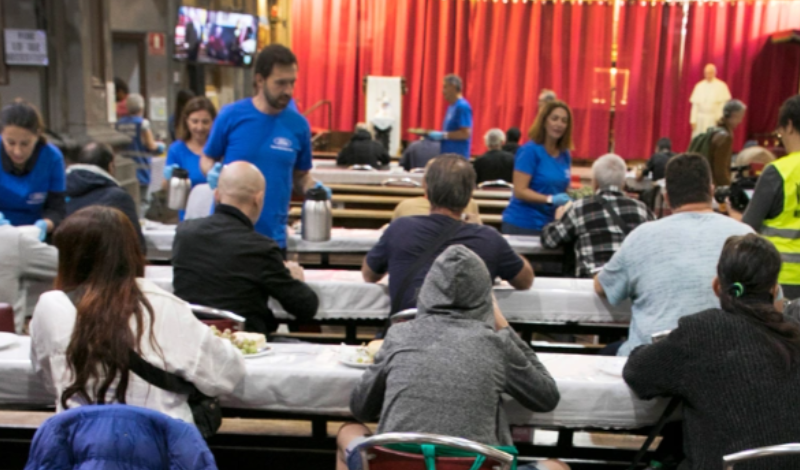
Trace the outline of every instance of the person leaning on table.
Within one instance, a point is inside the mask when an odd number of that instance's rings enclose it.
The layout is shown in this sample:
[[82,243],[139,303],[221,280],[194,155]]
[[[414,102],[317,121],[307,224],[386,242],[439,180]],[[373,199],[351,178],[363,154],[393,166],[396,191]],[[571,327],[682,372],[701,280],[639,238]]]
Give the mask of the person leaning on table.
[[[351,395],[350,408],[355,418],[364,422],[372,422],[379,418],[378,433],[401,432],[419,432],[461,437],[492,446],[513,446],[508,420],[501,406],[503,393],[510,395],[526,408],[538,412],[548,412],[555,408],[561,398],[555,381],[535,353],[510,327],[493,298],[491,277],[482,259],[462,244],[447,248],[433,263],[420,290],[417,316],[413,321],[397,324],[390,329],[373,365],[368,368]],[[371,431],[357,423],[343,425],[338,434],[337,470],[361,469],[360,455],[353,450]],[[538,464],[534,468],[544,470],[569,469],[564,463],[549,461]]]
[[[725,243],[717,267],[717,276],[708,287],[719,297],[721,308],[712,308],[681,318],[676,329],[658,343],[634,348],[623,371],[624,380],[640,398],[649,399],[660,396],[678,397],[682,400],[685,461],[678,467],[682,470],[703,470],[720,468],[723,455],[760,447],[797,441],[800,431],[800,401],[796,398],[800,385],[800,325],[777,310],[774,302],[779,293],[778,274],[781,269],[780,255],[772,244],[754,234],[730,237]],[[787,470],[800,468],[800,457],[793,456],[755,461],[741,467],[754,470]]]
[[228,395],[245,375],[244,357],[231,343],[218,337],[194,316],[188,304],[144,278],[145,259],[136,234],[129,219],[120,210],[91,205],[66,218],[54,235],[54,244],[59,250],[59,267],[54,290],[41,295],[31,322],[31,359],[34,369],[43,379],[45,385],[55,393],[57,411],[90,404],[120,403],[149,408],[190,423],[195,422],[186,397],[153,386],[129,371],[129,354],[131,349],[152,365],[179,376],[194,385],[206,396]]

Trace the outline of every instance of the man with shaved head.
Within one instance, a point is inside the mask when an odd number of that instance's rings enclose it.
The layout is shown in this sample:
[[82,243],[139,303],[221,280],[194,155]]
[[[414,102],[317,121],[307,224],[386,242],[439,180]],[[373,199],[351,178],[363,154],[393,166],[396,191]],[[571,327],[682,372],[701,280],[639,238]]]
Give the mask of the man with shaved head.
[[716,77],[717,72],[716,65],[708,63],[704,69],[704,79],[697,84],[694,89],[690,99],[692,105],[691,110],[690,122],[692,130],[692,137],[705,133],[710,127],[714,127],[719,119],[723,116],[723,107],[732,97],[729,89],[726,83]]
[[313,318],[318,307],[318,297],[303,281],[302,270],[297,266],[290,266],[283,261],[284,253],[275,241],[257,232],[254,228],[262,212],[266,187],[265,178],[256,166],[248,162],[238,161],[223,166],[215,193],[215,213],[209,217],[184,221],[178,227],[173,247],[174,293],[187,302],[230,311],[246,318],[245,330],[267,334],[277,329],[277,322],[268,306],[269,297],[276,299],[287,312],[301,320]]

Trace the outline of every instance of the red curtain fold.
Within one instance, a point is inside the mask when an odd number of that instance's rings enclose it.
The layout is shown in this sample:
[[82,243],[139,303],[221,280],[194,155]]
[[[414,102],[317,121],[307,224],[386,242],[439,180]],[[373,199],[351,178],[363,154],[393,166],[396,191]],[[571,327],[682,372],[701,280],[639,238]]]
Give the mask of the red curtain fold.
[[[673,135],[668,124],[677,90],[679,66],[679,54],[681,31],[682,6],[674,3],[653,5],[636,3],[623,6],[620,18],[619,44],[626,46],[620,48],[618,60],[617,99],[614,130],[615,152],[626,158],[641,158],[652,153],[654,145],[659,137]],[[624,73],[629,73],[626,91]],[[667,120],[660,119],[666,112]]]
[[[464,79],[466,96],[474,110],[473,154],[486,150],[481,138],[488,128],[518,126],[525,134],[536,116],[538,91],[550,87],[574,109],[576,158],[594,158],[606,152],[608,145],[611,83],[610,64],[614,2],[491,2],[456,0],[306,0],[293,2],[292,21],[293,48],[300,62],[300,78],[295,95],[302,110],[325,98],[333,102],[333,129],[350,131],[364,113],[363,77],[367,75],[403,76],[407,82],[402,130],[412,127],[439,128],[447,105],[441,94],[443,76],[455,72]],[[674,149],[683,151],[689,144],[689,97],[707,62],[717,63],[720,77],[729,84],[733,95],[751,105],[745,122],[736,133],[735,150],[751,132],[763,132],[773,125],[778,102],[796,92],[798,54],[765,49],[769,34],[800,25],[800,2],[742,2],[691,3],[683,60],[680,64],[682,4],[626,2],[622,7],[619,30],[619,49],[615,127],[615,150],[626,158],[647,158],[659,136],[672,137]],[[309,116],[313,126],[326,126],[326,113],[319,111]],[[623,95],[622,77],[629,72],[627,95]]]

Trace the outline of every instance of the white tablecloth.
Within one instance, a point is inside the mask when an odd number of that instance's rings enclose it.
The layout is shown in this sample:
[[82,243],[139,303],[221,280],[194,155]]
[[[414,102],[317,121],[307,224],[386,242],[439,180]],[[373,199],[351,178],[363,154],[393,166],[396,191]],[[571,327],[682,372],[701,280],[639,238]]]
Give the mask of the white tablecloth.
[[[338,363],[338,346],[330,346],[303,344],[272,344],[275,353],[269,356],[247,360],[247,375],[230,397],[222,397],[222,406],[281,412],[349,416],[349,396],[362,374],[361,370],[348,368]],[[506,404],[512,424],[531,424],[549,426],[618,428],[635,428],[652,424],[657,420],[665,405],[663,401],[643,401],[638,399],[622,380],[621,374],[626,358],[572,355],[540,354],[540,358],[556,380],[561,394],[561,400],[554,412],[533,414],[514,402]],[[47,392],[40,379],[34,374],[29,360],[30,338],[19,336],[19,344],[0,351],[0,405],[26,405],[53,406],[56,398]]]
[[[533,322],[626,323],[630,321],[631,312],[629,303],[614,307],[594,293],[592,279],[544,278],[535,278],[533,289],[521,292],[503,284],[495,287],[495,293],[502,311],[508,320],[514,322]],[[345,319],[386,319],[390,310],[390,302],[386,278],[378,284],[364,282],[359,271],[320,270],[305,270],[306,283],[317,293],[320,302],[316,320]],[[172,292],[172,268],[168,266],[147,266],[146,277],[167,291]],[[283,319],[291,318],[276,301],[270,299],[270,306],[277,317]]]
[[314,179],[325,184],[345,184],[368,185],[379,185],[391,178],[399,179],[402,178],[407,178],[422,185],[423,173],[413,173],[407,172],[396,163],[392,163],[389,170],[376,170],[372,171],[356,170],[352,170],[338,166],[332,161],[316,161],[310,173]]
[[[332,228],[331,240],[324,242],[312,242],[304,241],[299,234],[292,234],[287,237],[287,252],[308,253],[366,253],[379,241],[382,231],[374,229],[362,229]],[[175,225],[168,225],[146,220],[143,231],[147,246],[147,257],[151,260],[167,260],[171,258],[171,253],[175,232]],[[539,237],[510,235],[504,235],[509,243],[516,252],[523,255],[560,255],[564,252],[560,249],[553,250],[543,247]]]

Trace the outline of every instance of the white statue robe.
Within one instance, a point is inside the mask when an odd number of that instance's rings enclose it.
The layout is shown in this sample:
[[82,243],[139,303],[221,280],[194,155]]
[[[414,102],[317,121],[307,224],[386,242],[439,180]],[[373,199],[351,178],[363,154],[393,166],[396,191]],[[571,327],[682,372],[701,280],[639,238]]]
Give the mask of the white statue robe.
[[691,96],[690,101],[692,105],[691,110],[690,123],[695,125],[692,137],[706,132],[709,127],[713,127],[722,116],[724,104],[731,99],[731,94],[728,87],[725,82],[716,78],[710,82],[704,79],[696,85]]

